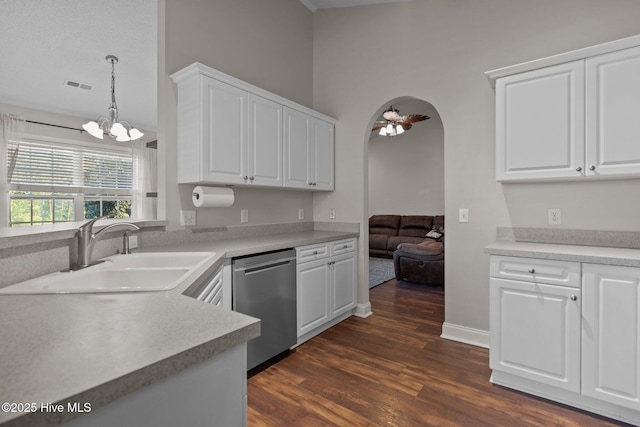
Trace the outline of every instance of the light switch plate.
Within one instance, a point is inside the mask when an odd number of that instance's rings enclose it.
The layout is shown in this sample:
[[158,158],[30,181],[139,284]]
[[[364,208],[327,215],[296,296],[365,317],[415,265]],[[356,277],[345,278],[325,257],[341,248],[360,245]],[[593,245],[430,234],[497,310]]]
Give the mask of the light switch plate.
[[300,208],[299,210],[298,208],[298,218],[299,220],[303,220],[304,218],[304,209]]
[[459,222],[462,223],[468,223],[469,221],[469,209],[467,208],[460,208],[459,211]]
[[249,213],[247,209],[241,209],[241,223],[246,223],[250,220],[249,219],[248,217]]
[[330,208],[329,211],[329,218],[331,219],[335,219],[336,217],[336,212],[335,208]]

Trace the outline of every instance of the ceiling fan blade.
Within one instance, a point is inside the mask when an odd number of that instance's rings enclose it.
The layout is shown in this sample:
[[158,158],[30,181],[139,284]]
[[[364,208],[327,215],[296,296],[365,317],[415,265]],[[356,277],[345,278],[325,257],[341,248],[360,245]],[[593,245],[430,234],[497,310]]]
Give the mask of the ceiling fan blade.
[[386,124],[379,124],[381,125],[377,125],[372,128],[372,132],[376,131],[386,126],[384,125]]
[[419,114],[412,114],[404,117],[402,121],[399,122],[403,125],[403,127],[407,124],[413,123],[426,120],[430,118],[430,117],[425,115]]

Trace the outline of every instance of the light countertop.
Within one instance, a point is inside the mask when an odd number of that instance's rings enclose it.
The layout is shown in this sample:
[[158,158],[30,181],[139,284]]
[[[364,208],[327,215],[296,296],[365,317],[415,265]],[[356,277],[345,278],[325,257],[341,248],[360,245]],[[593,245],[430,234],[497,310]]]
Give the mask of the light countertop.
[[[207,274],[228,258],[353,237],[358,233],[322,231],[306,231],[293,233],[146,248],[140,251],[213,251],[217,254],[187,280],[171,291],[130,293],[94,294],[0,295],[0,395],[2,402],[24,402],[45,403],[90,402],[93,409],[235,346],[259,336],[259,320],[248,316],[198,301],[183,294],[203,275]],[[54,424],[70,419],[74,414],[24,413],[0,412],[0,424],[7,422],[17,425]]]
[[604,264],[636,267],[640,267],[640,249],[635,249],[608,247],[571,245],[539,243],[519,242],[515,241],[499,240],[489,245],[485,248],[485,252],[492,255],[497,255],[543,259],[584,262],[587,263]]

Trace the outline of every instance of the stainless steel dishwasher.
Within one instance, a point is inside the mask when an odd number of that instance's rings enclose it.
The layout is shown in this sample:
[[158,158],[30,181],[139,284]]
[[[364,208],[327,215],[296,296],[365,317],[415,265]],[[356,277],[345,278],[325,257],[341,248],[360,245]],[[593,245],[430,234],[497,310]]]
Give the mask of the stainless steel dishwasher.
[[233,298],[233,310],[261,319],[261,335],[247,343],[247,369],[250,369],[285,351],[297,343],[296,274],[296,253],[294,249],[290,249],[233,259]]

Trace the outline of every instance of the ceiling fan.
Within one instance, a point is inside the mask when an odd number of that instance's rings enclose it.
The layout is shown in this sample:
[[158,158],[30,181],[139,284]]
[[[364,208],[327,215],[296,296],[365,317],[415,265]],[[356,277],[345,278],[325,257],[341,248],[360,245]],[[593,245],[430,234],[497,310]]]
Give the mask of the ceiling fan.
[[394,136],[402,134],[407,130],[411,129],[413,123],[423,121],[428,119],[431,117],[420,114],[412,114],[401,116],[398,110],[390,106],[390,108],[384,112],[382,116],[385,120],[375,122],[379,124],[376,124],[371,131],[379,131],[379,135],[386,136]]

